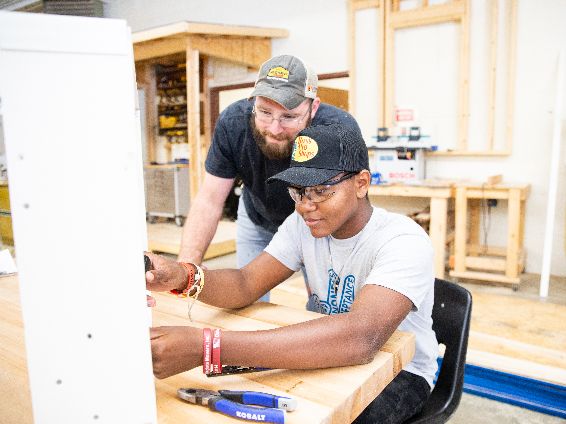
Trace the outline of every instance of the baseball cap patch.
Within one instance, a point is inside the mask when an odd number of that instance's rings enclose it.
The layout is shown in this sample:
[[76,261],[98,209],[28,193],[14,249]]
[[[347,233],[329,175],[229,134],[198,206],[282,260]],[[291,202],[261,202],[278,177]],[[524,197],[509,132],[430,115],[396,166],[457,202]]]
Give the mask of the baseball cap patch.
[[304,162],[309,160],[313,158],[317,155],[318,151],[318,146],[317,142],[313,139],[307,136],[298,136],[295,141],[293,148],[292,156],[292,160],[296,162]]
[[289,70],[283,67],[279,66],[270,69],[267,74],[267,78],[280,80],[284,80],[285,81],[289,79]]

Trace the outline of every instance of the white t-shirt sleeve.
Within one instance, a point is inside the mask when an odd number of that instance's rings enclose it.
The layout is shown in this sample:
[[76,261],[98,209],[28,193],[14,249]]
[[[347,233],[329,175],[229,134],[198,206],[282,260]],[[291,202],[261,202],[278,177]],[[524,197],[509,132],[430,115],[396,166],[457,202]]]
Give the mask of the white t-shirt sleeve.
[[433,251],[429,238],[414,234],[402,234],[391,239],[382,246],[376,256],[374,265],[367,278],[365,284],[374,284],[389,288],[402,294],[411,300],[413,304],[413,310],[417,310],[425,299],[434,279],[433,260]]
[[280,226],[269,244],[264,250],[288,268],[294,271],[298,271],[301,267],[303,263],[302,246],[300,232],[304,226],[304,222],[300,216],[294,211]]

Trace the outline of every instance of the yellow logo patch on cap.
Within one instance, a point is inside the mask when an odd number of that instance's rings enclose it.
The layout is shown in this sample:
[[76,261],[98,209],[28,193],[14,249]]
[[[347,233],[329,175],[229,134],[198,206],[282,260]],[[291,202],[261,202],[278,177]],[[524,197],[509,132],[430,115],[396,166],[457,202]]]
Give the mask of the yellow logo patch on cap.
[[282,80],[288,80],[289,78],[289,70],[280,66],[269,69],[267,76],[269,78],[279,79]]
[[299,162],[304,162],[309,160],[316,156],[318,152],[318,146],[317,142],[313,139],[307,136],[298,136],[295,141],[292,154],[292,160]]

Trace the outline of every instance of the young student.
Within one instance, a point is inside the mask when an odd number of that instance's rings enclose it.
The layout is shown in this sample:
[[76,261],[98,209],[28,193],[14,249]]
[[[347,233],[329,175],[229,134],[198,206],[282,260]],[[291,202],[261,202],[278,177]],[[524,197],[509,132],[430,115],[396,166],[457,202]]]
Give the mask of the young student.
[[[409,218],[372,206],[367,195],[370,181],[367,149],[359,131],[338,124],[309,127],[300,132],[294,143],[290,167],[268,180],[283,182],[295,204],[295,211],[283,223],[264,252],[242,269],[200,270],[192,264],[183,264],[150,254],[155,270],[146,273],[147,288],[154,291],[195,289],[201,286],[203,274],[205,283],[198,299],[209,304],[226,308],[240,308],[252,303],[304,266],[308,279],[308,309],[323,314],[320,318],[299,324],[263,331],[223,331],[220,358],[222,363],[271,368],[306,369],[352,365],[370,362],[396,329],[412,332],[416,335],[416,352],[412,361],[359,416],[355,423],[393,423],[402,422],[420,411],[429,396],[437,365],[438,345],[432,327],[431,313],[434,300],[433,251],[427,234]],[[179,326],[151,328],[151,337],[154,372],[159,379],[203,365],[203,331],[196,328]]]

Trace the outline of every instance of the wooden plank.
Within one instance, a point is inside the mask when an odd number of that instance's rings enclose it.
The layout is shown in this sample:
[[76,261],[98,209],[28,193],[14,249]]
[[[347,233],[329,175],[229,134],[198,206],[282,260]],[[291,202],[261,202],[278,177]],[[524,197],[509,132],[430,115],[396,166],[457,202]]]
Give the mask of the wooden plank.
[[371,185],[368,191],[368,196],[388,196],[411,197],[421,197],[450,198],[452,195],[452,188],[448,187],[434,187],[410,185],[393,184],[395,185]]
[[156,82],[155,67],[149,63],[141,63],[136,66],[137,70],[138,81],[143,89],[145,94],[145,116],[146,142],[147,162],[153,162],[156,158],[156,145],[158,128],[157,127],[158,117],[157,108],[155,101],[157,89],[156,88]]
[[486,156],[491,157],[505,157],[511,155],[511,151],[506,150],[498,151],[481,150],[475,151],[457,149],[455,150],[440,151],[430,152],[426,152],[424,156],[454,156],[477,157],[482,157]]
[[438,198],[434,197],[430,199],[430,213],[431,217],[430,222],[429,232],[434,252],[434,263],[435,277],[443,279],[445,274],[446,248],[447,216],[448,209],[447,200],[446,198]]
[[229,35],[238,36],[281,38],[288,37],[289,33],[287,29],[261,27],[241,26],[192,22],[183,21],[137,32],[132,34],[132,40],[134,44],[162,38],[174,36],[192,34]]
[[0,277],[0,309],[1,313],[0,326],[0,365],[0,372],[2,383],[0,387],[0,422],[8,424],[34,424],[27,366],[26,346],[25,346],[20,298],[16,276]]
[[134,44],[133,48],[134,52],[134,61],[141,61],[159,57],[166,56],[185,51],[186,44],[185,37],[177,37],[173,38],[161,39],[144,43]]
[[[178,255],[182,236],[182,228],[173,224],[163,223],[158,223],[154,224],[147,224],[148,240],[148,248],[152,251]],[[236,245],[235,241],[236,235],[236,223],[229,221],[220,221],[212,241],[204,256],[204,261],[214,257],[221,256],[236,252]]]
[[386,0],[388,3],[391,2],[391,8],[390,10],[394,12],[398,12],[400,9],[400,4],[401,0]]
[[467,12],[467,0],[455,1],[442,4],[432,5],[426,7],[400,11],[392,10],[390,16],[390,25],[395,29],[443,23],[448,22],[459,22]]
[[489,57],[488,88],[488,94],[487,98],[488,102],[487,108],[488,118],[488,129],[487,127],[488,146],[489,150],[493,150],[495,143],[495,127],[496,99],[497,65],[498,43],[498,18],[499,14],[498,9],[499,0],[491,1],[490,18],[489,48],[490,52]]
[[462,8],[461,12],[460,27],[459,72],[458,101],[458,110],[459,114],[458,123],[458,141],[457,145],[459,150],[467,150],[467,145],[469,118],[469,89],[470,67],[470,9],[469,0],[463,0],[458,2]]
[[391,2],[387,0],[385,2],[385,16],[384,20],[385,26],[384,55],[384,87],[382,119],[383,125],[385,127],[394,127],[393,112],[395,100],[394,98],[395,74],[395,63],[394,34],[395,28],[391,23]]
[[189,37],[192,48],[199,51],[200,55],[205,55],[243,64],[253,68],[259,69],[262,63],[271,58],[271,40],[268,38],[260,38],[216,36],[198,35],[194,35]]
[[385,112],[386,104],[386,88],[388,83],[387,72],[386,56],[388,45],[386,41],[388,32],[387,29],[388,28],[387,21],[388,17],[386,4],[389,0],[380,0],[380,4],[377,13],[377,19],[379,27],[379,30],[377,43],[380,49],[377,54],[378,65],[378,69],[380,73],[379,80],[377,98],[380,102],[381,110],[379,111],[378,122],[379,127],[385,127],[388,125],[386,119]]
[[[479,245],[480,243],[480,220],[481,204],[482,200],[474,199],[468,199],[469,213],[469,223],[470,223],[468,235],[468,245]],[[470,251],[468,246],[468,254],[478,254]]]
[[455,229],[454,252],[454,271],[461,273],[465,271],[466,244],[467,240],[467,204],[466,187],[456,187],[455,210]]
[[[202,260],[207,260],[233,253],[236,251],[236,245],[235,240],[225,240],[227,241],[215,242],[210,244]],[[179,255],[179,245],[173,245],[158,241],[149,241],[148,246],[149,250],[153,252],[166,253],[174,255]]]
[[502,272],[505,271],[508,262],[504,259],[499,259],[490,257],[468,256],[465,259],[465,264],[466,268],[479,269],[487,271],[498,271]]
[[521,200],[525,200],[527,196],[529,191],[528,186],[524,185],[518,185],[514,186],[510,185],[502,185],[498,186],[484,186],[484,188],[480,187],[467,186],[467,198],[486,199],[500,199],[502,200],[509,199],[510,193],[511,190],[516,189],[518,190],[519,197]]
[[349,5],[349,9],[350,7],[352,11],[362,10],[364,9],[380,7],[380,4],[382,0],[350,0]]
[[520,278],[512,278],[502,275],[484,272],[468,271],[459,271],[453,270],[448,274],[452,277],[470,279],[475,280],[479,280],[489,282],[496,282],[500,283],[518,285],[520,282]]
[[468,253],[475,255],[481,254],[485,255],[494,256],[505,256],[507,251],[506,247],[488,246],[481,245],[477,244],[469,244],[467,247]]
[[355,12],[356,10],[354,6],[355,0],[350,0],[348,3],[348,18],[347,22],[349,35],[348,40],[348,58],[350,74],[349,81],[349,89],[348,110],[352,115],[356,116],[356,98],[357,94],[356,65],[356,56],[355,51],[356,41],[355,32],[356,34]]
[[201,153],[200,128],[199,67],[199,51],[193,49],[189,41],[187,41],[186,48],[186,69],[187,91],[187,117],[189,152],[189,176],[190,196],[192,200],[195,197],[200,187],[202,175],[202,166],[203,158]]
[[201,147],[203,150],[203,158],[205,158],[211,143],[212,132],[211,123],[211,105],[210,96],[209,81],[212,77],[209,65],[209,58],[205,56],[202,58],[203,66],[202,72],[203,76],[201,89],[201,99],[203,106],[202,114],[203,112],[204,133],[201,139]]
[[275,287],[270,293],[270,302],[272,303],[290,307],[301,310],[304,310],[308,298],[303,275],[301,274],[297,276],[292,277]]
[[512,150],[513,140],[513,124],[515,104],[516,63],[517,13],[517,0],[509,0],[509,9],[507,15],[507,24],[509,33],[508,38],[507,89],[507,106],[506,129],[506,141],[505,148],[510,154]]
[[467,352],[466,363],[477,365],[488,368],[502,371],[508,373],[560,385],[566,385],[566,371],[561,368],[534,363],[528,360],[521,359],[504,355],[495,354],[479,350],[473,349],[469,347]]
[[524,246],[524,235],[525,231],[524,230],[525,226],[526,202],[525,200],[521,200],[520,211],[520,218],[519,227],[520,231],[519,234],[519,246]]
[[[511,295],[502,291],[484,290],[481,286],[469,285],[474,300],[467,362],[499,370],[559,384],[566,385],[566,349],[566,327],[560,317],[566,316],[566,305],[553,303],[539,297],[535,290],[532,295],[527,293]],[[489,355],[498,355],[497,360],[492,361]],[[470,357],[471,349],[476,353]]]
[[470,337],[471,345],[476,349],[480,348],[484,351],[494,350],[508,358],[525,359],[532,359],[536,358],[538,362],[550,366],[559,367],[566,362],[566,351],[562,351],[533,344],[532,341],[520,341],[511,339],[498,335],[482,333],[475,331],[470,331]]
[[501,184],[503,179],[503,175],[499,174],[491,176],[490,175],[487,179],[487,183],[488,185],[492,185]]
[[521,236],[521,230],[520,226],[521,220],[521,194],[519,189],[510,189],[509,194],[508,207],[507,252],[506,256],[507,260],[505,275],[510,278],[517,278],[518,274],[518,268],[520,247],[519,243]]

